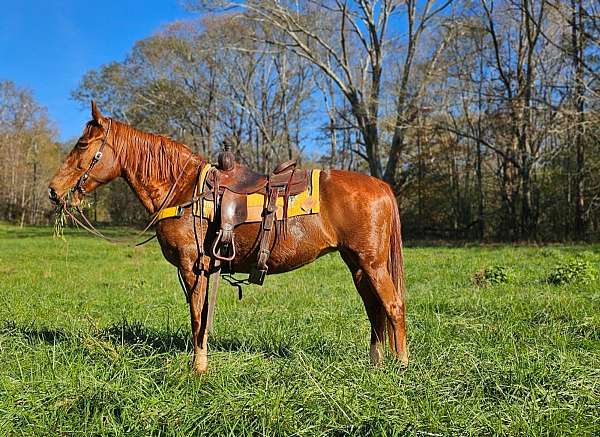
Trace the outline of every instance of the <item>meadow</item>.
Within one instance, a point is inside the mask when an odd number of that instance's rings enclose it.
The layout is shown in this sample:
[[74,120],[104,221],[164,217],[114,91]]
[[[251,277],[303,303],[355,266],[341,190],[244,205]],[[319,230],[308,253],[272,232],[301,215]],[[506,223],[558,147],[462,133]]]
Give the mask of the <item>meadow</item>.
[[[600,435],[600,282],[554,286],[544,281],[558,263],[577,256],[600,268],[600,245],[554,245],[541,247],[501,245],[452,247],[417,246],[405,248],[410,366],[405,370],[388,358],[383,368],[373,368],[368,361],[369,324],[350,276],[337,254],[327,255],[311,265],[289,274],[268,277],[263,287],[247,286],[240,302],[234,288],[221,283],[214,330],[210,338],[209,373],[198,378],[190,372],[189,312],[173,267],[164,260],[155,241],[141,247],[107,243],[76,230],[65,230],[64,239],[52,238],[52,228],[19,228],[0,224],[0,435],[304,435],[403,435],[426,436],[467,435]],[[509,283],[477,286],[472,279],[482,268],[502,265],[509,270]]]

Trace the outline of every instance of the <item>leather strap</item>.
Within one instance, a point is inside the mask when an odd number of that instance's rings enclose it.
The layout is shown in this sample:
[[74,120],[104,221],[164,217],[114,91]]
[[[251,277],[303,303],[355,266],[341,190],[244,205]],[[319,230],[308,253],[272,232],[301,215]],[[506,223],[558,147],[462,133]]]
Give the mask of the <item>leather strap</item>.
[[109,118],[109,123],[108,127],[105,132],[102,142],[98,150],[95,154],[90,163],[87,169],[80,177],[73,188],[71,188],[71,192],[80,192],[83,196],[87,193],[83,186],[89,177],[93,168],[94,168],[98,161],[99,162],[103,155],[103,150],[107,143],[108,138],[112,125],[112,118]]
[[212,332],[217,295],[218,285],[219,283],[221,268],[219,259],[215,259],[212,272],[210,273],[209,280],[209,289],[207,293],[208,303],[207,326],[208,330]]
[[265,215],[261,227],[261,235],[256,268],[252,270],[249,279],[250,282],[255,284],[262,285],[268,269],[267,263],[270,255],[271,237],[275,221],[277,208],[276,201],[278,196],[279,190],[278,188],[273,188],[269,190],[268,200],[264,212]]

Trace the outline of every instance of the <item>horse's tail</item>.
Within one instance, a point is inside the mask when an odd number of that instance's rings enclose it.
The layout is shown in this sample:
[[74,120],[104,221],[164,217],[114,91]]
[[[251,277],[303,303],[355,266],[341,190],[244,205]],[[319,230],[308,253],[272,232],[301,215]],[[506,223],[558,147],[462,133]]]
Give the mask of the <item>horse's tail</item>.
[[[404,306],[405,302],[405,288],[403,262],[402,246],[401,227],[399,209],[393,189],[389,188],[389,196],[391,200],[391,205],[392,209],[391,214],[392,217],[390,233],[390,243],[388,261],[388,270],[392,278],[395,288],[396,293]],[[394,337],[394,331],[388,317],[387,322],[387,328],[390,346],[392,352],[396,353],[396,343]]]

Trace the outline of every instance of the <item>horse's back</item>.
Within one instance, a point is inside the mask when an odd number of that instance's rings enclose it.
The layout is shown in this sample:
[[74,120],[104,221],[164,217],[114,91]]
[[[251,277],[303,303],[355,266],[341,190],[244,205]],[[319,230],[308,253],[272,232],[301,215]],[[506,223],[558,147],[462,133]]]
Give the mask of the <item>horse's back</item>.
[[372,239],[374,234],[387,235],[383,232],[378,232],[390,224],[395,205],[392,199],[393,191],[387,183],[377,178],[365,174],[340,170],[333,170],[325,172],[321,182],[321,220],[330,233],[334,234],[338,246],[345,245],[349,240],[366,239]]

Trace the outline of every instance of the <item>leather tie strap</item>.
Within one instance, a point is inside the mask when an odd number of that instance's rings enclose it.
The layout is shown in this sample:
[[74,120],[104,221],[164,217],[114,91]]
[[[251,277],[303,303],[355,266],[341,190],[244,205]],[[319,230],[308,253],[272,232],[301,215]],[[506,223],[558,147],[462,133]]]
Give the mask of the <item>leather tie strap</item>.
[[212,270],[209,276],[209,287],[207,287],[208,310],[207,319],[207,329],[212,332],[217,295],[218,285],[219,283],[221,268],[219,259],[215,259]]

